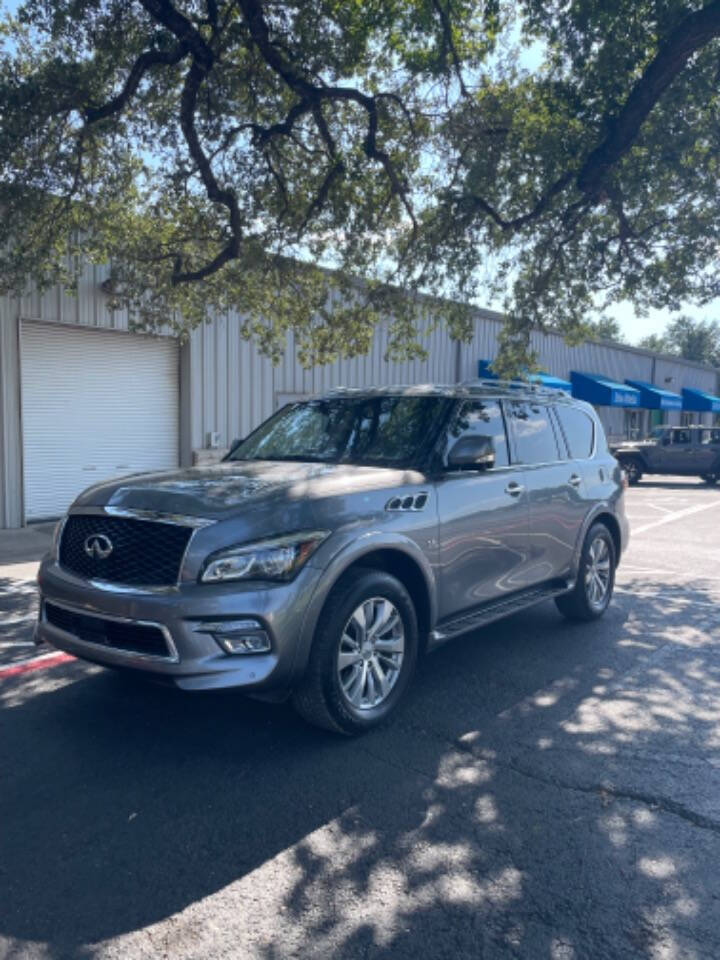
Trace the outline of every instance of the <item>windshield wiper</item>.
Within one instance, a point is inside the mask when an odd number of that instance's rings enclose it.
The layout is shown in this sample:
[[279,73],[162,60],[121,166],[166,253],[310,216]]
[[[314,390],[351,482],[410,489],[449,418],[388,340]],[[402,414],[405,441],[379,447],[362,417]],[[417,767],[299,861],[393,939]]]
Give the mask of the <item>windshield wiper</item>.
[[289,462],[328,463],[336,463],[339,461],[310,455],[269,455],[234,458],[234,462],[244,461],[245,462],[257,461],[276,462]]

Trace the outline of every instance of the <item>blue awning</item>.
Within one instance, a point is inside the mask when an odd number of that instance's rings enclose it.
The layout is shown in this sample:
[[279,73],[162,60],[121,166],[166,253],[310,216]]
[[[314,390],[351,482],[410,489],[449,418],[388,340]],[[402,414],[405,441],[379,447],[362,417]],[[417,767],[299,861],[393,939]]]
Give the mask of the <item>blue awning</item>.
[[640,407],[641,396],[640,391],[633,387],[612,380],[600,375],[571,371],[572,393],[574,397],[601,406]]
[[640,391],[641,399],[640,405],[644,408],[650,409],[667,410],[681,410],[683,404],[682,397],[674,392],[663,389],[645,381],[626,379],[626,383]]
[[[531,383],[538,384],[549,388],[562,390],[570,392],[571,388],[570,382],[561,378],[542,372],[529,374],[526,379]],[[497,379],[497,375],[490,370],[491,361],[487,360],[478,360],[478,376],[481,378]]]
[[720,398],[693,388],[682,388],[682,405],[684,410],[690,411],[720,413]]
[[478,377],[482,379],[498,379],[496,374],[490,369],[490,366],[492,361],[480,359],[478,362]]
[[570,382],[561,378],[545,373],[538,373],[536,374],[531,374],[528,378],[530,382],[537,383],[549,388],[563,390],[567,392],[571,392],[572,386]]

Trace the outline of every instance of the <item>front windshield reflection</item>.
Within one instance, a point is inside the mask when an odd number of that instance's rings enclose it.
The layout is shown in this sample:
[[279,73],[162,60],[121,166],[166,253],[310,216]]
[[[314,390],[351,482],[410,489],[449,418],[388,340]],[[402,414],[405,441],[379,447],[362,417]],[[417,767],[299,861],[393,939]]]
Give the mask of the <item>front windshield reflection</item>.
[[262,425],[231,453],[229,460],[263,460],[369,464],[399,466],[413,463],[435,435],[449,403],[448,398],[421,396],[379,396],[369,397],[321,399],[295,403],[284,408]]

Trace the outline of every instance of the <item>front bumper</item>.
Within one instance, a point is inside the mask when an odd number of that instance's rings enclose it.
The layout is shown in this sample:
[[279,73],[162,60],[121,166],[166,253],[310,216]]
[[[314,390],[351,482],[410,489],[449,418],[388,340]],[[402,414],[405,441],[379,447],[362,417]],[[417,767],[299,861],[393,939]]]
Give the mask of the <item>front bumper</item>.
[[[49,557],[41,565],[38,577],[41,596],[40,615],[36,629],[36,639],[84,659],[107,666],[133,669],[170,682],[184,689],[201,690],[241,687],[250,690],[284,692],[290,688],[301,665],[298,655],[309,603],[315,590],[319,570],[305,567],[292,582],[272,584],[245,583],[207,584],[190,583],[167,589],[140,590],[84,580],[62,569]],[[158,627],[168,640],[168,657],[157,657],[87,641],[48,622],[44,615],[45,601],[85,615]],[[270,639],[271,650],[265,653],[227,654],[213,636],[203,630],[211,621],[246,619],[259,620]]]

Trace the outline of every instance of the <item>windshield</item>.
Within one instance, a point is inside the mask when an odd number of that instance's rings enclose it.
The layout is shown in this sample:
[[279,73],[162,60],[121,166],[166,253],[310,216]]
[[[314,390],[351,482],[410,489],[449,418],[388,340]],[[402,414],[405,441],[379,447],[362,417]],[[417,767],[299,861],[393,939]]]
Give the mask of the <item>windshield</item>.
[[263,424],[231,452],[229,460],[287,460],[407,466],[415,461],[428,442],[432,441],[450,401],[441,397],[419,396],[381,396],[377,397],[333,398],[295,403],[284,408]]

